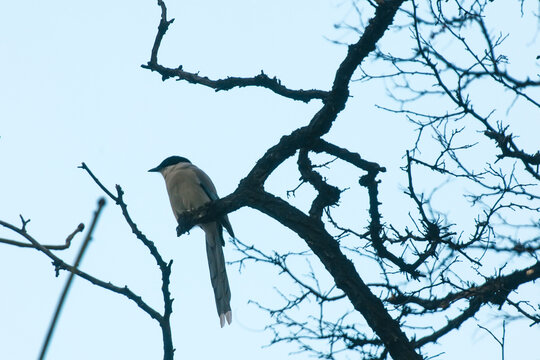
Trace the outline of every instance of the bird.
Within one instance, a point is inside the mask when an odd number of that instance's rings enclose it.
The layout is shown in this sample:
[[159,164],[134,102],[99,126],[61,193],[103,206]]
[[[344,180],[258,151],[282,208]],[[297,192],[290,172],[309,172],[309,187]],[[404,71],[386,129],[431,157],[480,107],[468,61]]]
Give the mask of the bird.
[[[209,176],[185,157],[179,156],[170,156],[164,160],[156,167],[147,171],[161,173],[164,178],[172,210],[177,221],[180,214],[195,209],[219,198],[215,187]],[[216,221],[207,223],[199,224],[205,234],[207,256],[211,282],[213,288],[216,306],[222,329],[226,322],[230,325],[232,321],[232,313],[230,305],[231,293],[227,275],[223,250],[225,243],[223,236],[223,226],[232,238],[236,237],[226,214]]]

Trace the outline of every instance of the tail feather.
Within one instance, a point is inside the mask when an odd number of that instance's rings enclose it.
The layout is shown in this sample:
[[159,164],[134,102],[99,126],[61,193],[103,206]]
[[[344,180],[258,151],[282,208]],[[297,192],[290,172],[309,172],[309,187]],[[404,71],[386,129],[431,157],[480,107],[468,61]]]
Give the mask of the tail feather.
[[224,255],[222,245],[223,241],[221,227],[214,223],[213,226],[209,226],[205,229],[206,237],[206,248],[210,274],[212,286],[214,291],[215,300],[218,314],[220,318],[220,324],[222,328],[226,321],[230,324],[232,321],[232,316],[230,304],[231,294],[227,276]]

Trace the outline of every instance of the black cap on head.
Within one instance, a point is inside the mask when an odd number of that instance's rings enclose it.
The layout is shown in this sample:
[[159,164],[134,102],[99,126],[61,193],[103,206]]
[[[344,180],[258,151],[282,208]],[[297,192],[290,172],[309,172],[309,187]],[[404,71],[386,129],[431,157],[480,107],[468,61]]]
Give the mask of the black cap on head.
[[180,156],[170,156],[164,160],[156,167],[147,171],[152,172],[158,172],[163,169],[169,166],[178,164],[179,163],[191,163],[188,159]]

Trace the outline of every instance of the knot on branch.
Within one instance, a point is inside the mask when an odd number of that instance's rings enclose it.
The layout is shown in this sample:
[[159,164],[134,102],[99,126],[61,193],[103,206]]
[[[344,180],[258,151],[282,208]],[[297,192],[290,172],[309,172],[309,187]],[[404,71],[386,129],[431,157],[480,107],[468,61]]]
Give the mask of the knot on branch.
[[502,306],[513,289],[512,286],[508,286],[507,281],[508,283],[509,278],[508,276],[504,277],[499,276],[499,277],[492,278],[487,280],[484,285],[477,287],[473,287],[465,292],[469,294],[462,297],[475,298],[479,300],[484,303],[491,303],[497,305]]
[[377,173],[377,171],[370,171],[365,175],[361,176],[359,180],[359,183],[361,186],[369,188],[369,187],[376,186],[380,183],[380,180],[375,180]]
[[505,129],[504,129],[499,132],[490,130],[486,130],[484,131],[484,135],[493,140],[497,142],[498,146],[501,148],[507,148],[509,143],[512,139],[512,134],[506,135],[505,133]]
[[497,145],[501,151],[501,154],[497,156],[500,159],[507,157],[519,159],[523,162],[530,165],[540,165],[540,151],[538,151],[533,155],[531,155],[517,148],[517,147],[513,141],[513,135],[505,133],[507,127],[498,131],[488,130],[484,131],[484,135],[493,140],[497,143]]
[[494,294],[492,294],[489,300],[492,303],[501,306],[504,304],[511,291],[510,289],[499,288]]
[[60,273],[60,269],[61,270],[65,269],[65,267],[63,263],[59,260],[56,259],[52,261],[52,264],[54,268],[55,273],[55,277],[58,277]]
[[426,233],[425,235],[426,239],[430,239],[437,240],[441,239],[441,229],[437,223],[430,221],[428,221],[425,225]]
[[300,180],[310,183],[318,193],[315,199],[313,200],[311,208],[309,212],[311,217],[314,218],[320,219],[323,213],[323,209],[338,204],[342,191],[335,186],[328,184],[325,178],[313,169],[317,167],[325,166],[326,164],[320,166],[316,166],[312,164],[308,156],[308,149],[301,149],[298,158],[298,168],[301,175]]

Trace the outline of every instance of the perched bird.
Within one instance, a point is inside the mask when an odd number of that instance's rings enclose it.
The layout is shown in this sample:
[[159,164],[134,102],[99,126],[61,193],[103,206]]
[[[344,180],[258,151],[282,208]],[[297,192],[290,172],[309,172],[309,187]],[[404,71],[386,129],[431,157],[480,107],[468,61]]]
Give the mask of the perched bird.
[[[178,221],[179,214],[199,207],[218,198],[216,189],[209,176],[184,157],[172,156],[167,158],[156,167],[147,171],[161,173],[164,177],[168,194],[174,215]],[[232,316],[230,304],[231,294],[226,271],[223,249],[222,248],[225,244],[223,236],[223,226],[227,229],[230,236],[234,237],[233,229],[226,215],[216,221],[199,225],[205,233],[206,241],[206,248],[211,280],[221,327],[225,325],[225,320],[230,324],[232,320]]]

